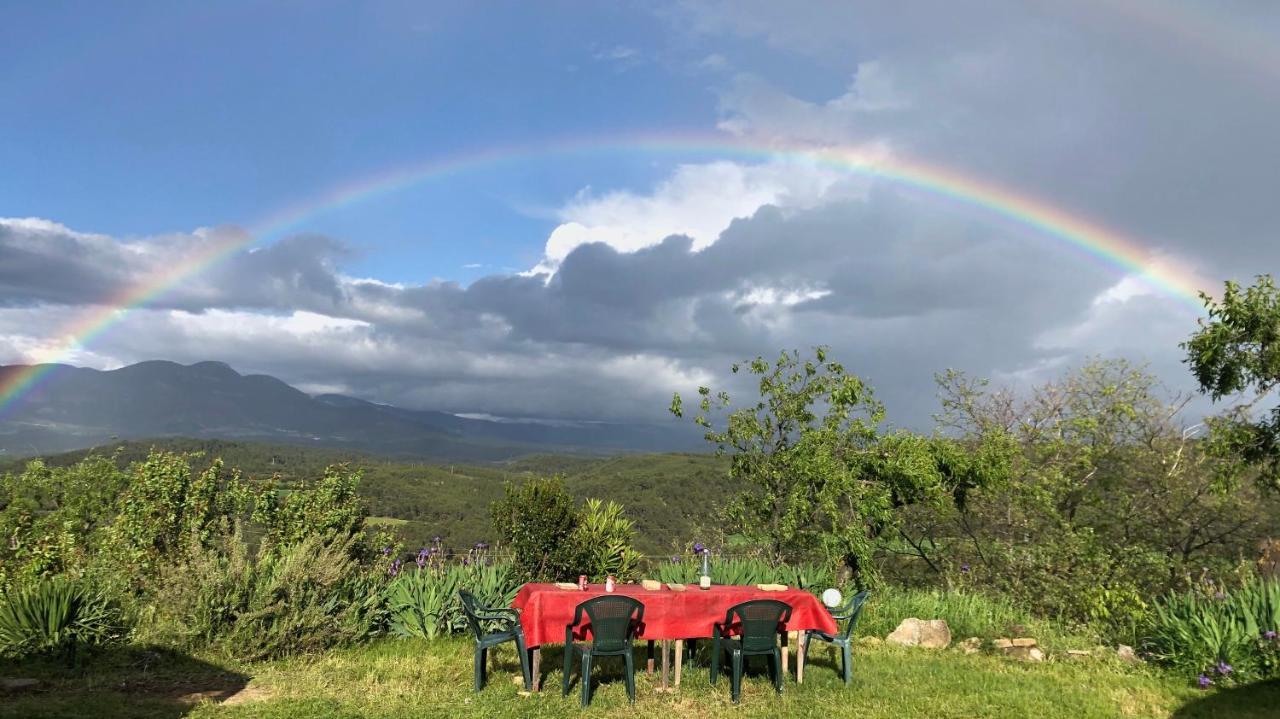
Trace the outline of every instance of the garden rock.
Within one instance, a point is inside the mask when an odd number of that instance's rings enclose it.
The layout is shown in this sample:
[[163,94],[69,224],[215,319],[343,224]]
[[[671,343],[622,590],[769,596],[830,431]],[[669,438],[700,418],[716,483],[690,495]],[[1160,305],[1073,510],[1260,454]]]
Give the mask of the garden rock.
[[1067,650],[1066,654],[1069,659],[1086,659],[1091,657],[1092,653],[1088,650],[1076,650]]
[[965,654],[968,655],[978,653],[981,649],[982,640],[977,637],[971,637],[958,643],[957,648]]
[[1128,645],[1118,645],[1116,652],[1117,656],[1120,660],[1131,663],[1141,663],[1142,661],[1136,654],[1134,648]]
[[949,627],[944,619],[924,620],[916,618],[907,618],[884,640],[888,643],[909,647],[917,646],[934,649],[944,649],[951,644],[951,635]]
[[1045,656],[1042,650],[1035,646],[1014,646],[1004,651],[1007,657],[1024,661],[1039,662],[1044,661]]

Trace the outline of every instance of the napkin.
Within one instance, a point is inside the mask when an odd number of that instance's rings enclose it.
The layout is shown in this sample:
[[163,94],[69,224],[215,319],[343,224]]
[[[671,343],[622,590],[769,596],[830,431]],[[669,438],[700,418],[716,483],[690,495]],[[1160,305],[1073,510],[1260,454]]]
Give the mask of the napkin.
[[686,587],[683,583],[667,583],[668,588],[674,591],[685,591]]
[[660,590],[662,585],[659,581],[645,579],[641,581],[641,584],[644,589],[652,591]]
[[768,584],[762,583],[756,585],[759,590],[766,591],[785,591],[788,586],[781,584]]
[[573,583],[563,582],[558,582],[554,584],[558,588],[564,590],[579,590],[580,588],[577,584]]

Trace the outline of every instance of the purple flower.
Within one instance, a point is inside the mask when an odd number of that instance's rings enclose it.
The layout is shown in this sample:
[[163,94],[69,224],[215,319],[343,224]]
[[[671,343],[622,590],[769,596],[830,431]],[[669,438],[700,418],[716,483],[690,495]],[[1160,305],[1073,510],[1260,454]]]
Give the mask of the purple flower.
[[442,542],[442,538],[440,535],[437,535],[433,536],[432,541],[435,544],[439,544]]
[[1276,640],[1278,635],[1275,630],[1268,630],[1263,633],[1263,638],[1267,640]]
[[1217,666],[1216,669],[1217,672],[1222,675],[1227,675],[1233,672],[1233,667],[1223,661],[1220,661]]
[[396,559],[388,568],[388,574],[393,577],[397,576],[399,574],[402,564],[402,559]]
[[420,569],[425,567],[427,561],[431,554],[430,550],[426,548],[422,548],[418,553],[415,561]]
[[464,558],[462,562],[463,567],[464,566],[469,566],[470,564],[470,559],[468,558]]
[[382,548],[382,552],[383,556],[389,556],[392,552],[392,548],[389,546]]
[[961,573],[968,573],[970,570],[970,565],[967,563],[963,563],[960,568]]
[[675,555],[671,557],[671,562],[674,563],[679,563],[682,561],[680,556],[676,555]]
[[1198,678],[1198,684],[1201,689],[1206,689],[1213,684],[1213,680],[1209,677],[1204,674],[1200,674]]
[[696,542],[693,546],[693,552],[696,554],[701,554],[706,551],[706,547],[700,542]]
[[487,543],[483,542],[478,542],[474,545],[476,550],[483,550],[488,547]]

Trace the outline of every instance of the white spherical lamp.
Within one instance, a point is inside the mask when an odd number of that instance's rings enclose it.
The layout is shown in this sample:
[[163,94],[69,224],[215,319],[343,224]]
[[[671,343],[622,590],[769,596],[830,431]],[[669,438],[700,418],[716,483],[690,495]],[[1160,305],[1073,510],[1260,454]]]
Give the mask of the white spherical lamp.
[[830,608],[836,608],[841,604],[842,598],[841,592],[835,588],[829,588],[822,593],[822,600],[825,605]]

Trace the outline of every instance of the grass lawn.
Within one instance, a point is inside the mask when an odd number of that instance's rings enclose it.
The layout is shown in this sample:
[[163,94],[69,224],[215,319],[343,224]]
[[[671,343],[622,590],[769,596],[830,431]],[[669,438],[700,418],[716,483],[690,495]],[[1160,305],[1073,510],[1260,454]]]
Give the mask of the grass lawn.
[[[471,691],[472,660],[470,644],[462,639],[430,642],[388,640],[318,656],[233,667],[160,651],[122,650],[98,657],[74,671],[38,666],[0,666],[0,675],[38,677],[43,681],[37,692],[0,697],[0,717],[355,717],[570,717],[580,715],[576,682],[568,699],[560,696],[559,650],[547,648],[543,661],[545,691],[522,696],[514,679],[518,672],[513,649],[502,647],[488,687],[478,695]],[[1280,711],[1280,682],[1205,693],[1162,671],[1103,660],[1052,661],[1042,664],[1024,664],[989,656],[872,646],[858,648],[854,684],[846,689],[838,680],[832,655],[815,647],[803,686],[788,680],[783,695],[775,695],[763,668],[745,681],[741,705],[731,705],[727,675],[715,688],[708,686],[705,661],[688,670],[678,693],[657,694],[655,676],[639,675],[637,704],[628,706],[619,667],[606,663],[588,715],[650,717],[843,717],[909,719],[920,717],[1032,717],[1036,719],[1099,717],[1276,717]],[[217,701],[240,691],[227,705]]]

